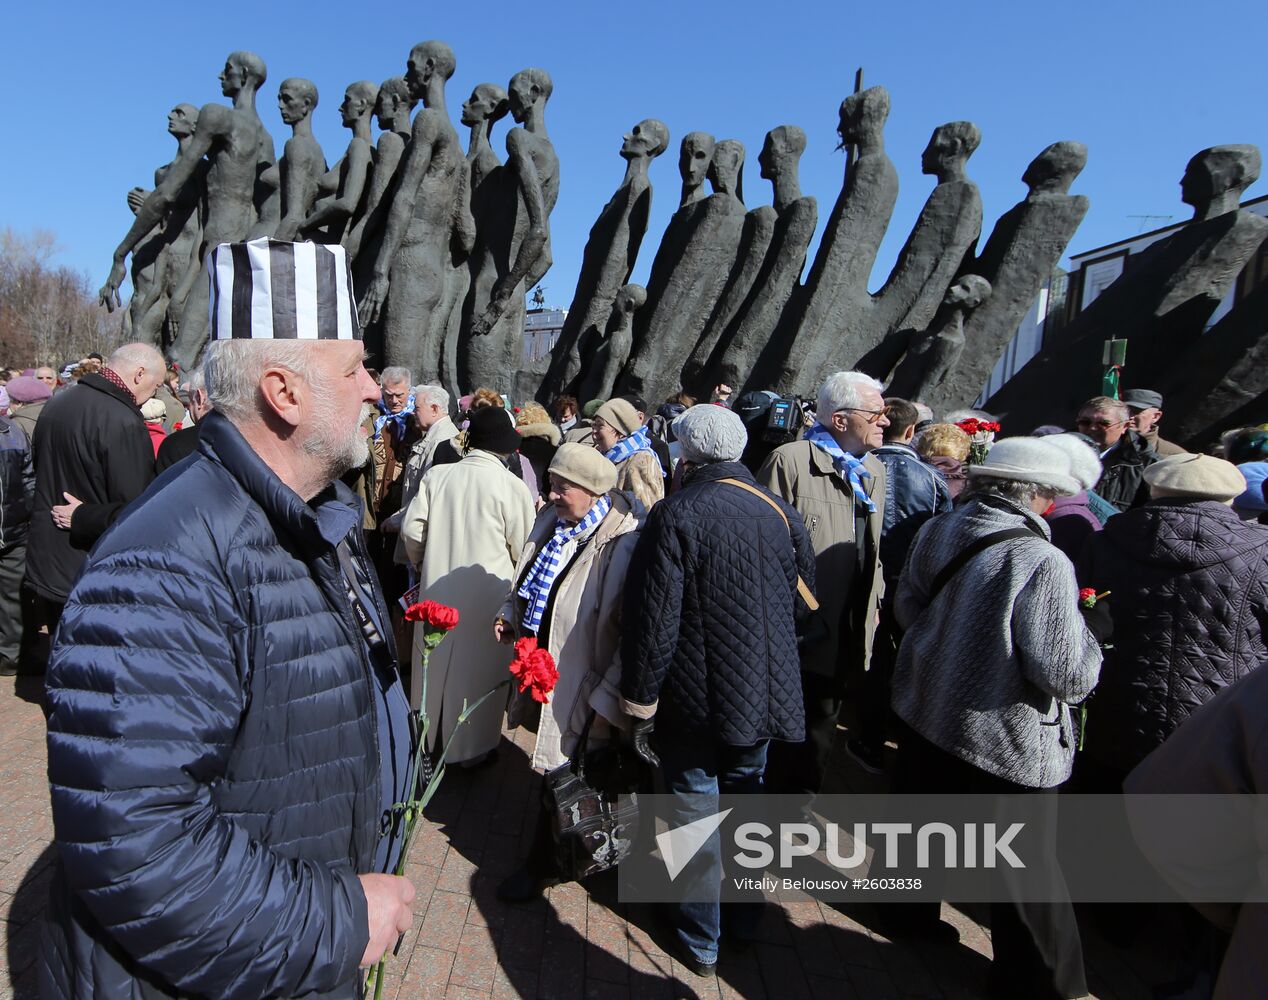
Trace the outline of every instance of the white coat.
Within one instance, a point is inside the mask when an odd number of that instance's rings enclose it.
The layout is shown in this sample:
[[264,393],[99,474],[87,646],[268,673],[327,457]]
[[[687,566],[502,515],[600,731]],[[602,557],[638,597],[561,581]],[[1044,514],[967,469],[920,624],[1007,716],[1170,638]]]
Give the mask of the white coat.
[[[517,560],[535,518],[530,493],[522,480],[508,471],[497,456],[477,449],[458,463],[433,467],[424,475],[403,519],[402,536],[409,560],[418,572],[420,600],[434,600],[458,609],[461,621],[431,656],[424,709],[430,720],[429,749],[441,748],[452,734],[465,700],[470,704],[507,677],[512,651],[495,640],[492,627],[512,580]],[[448,755],[450,764],[475,759],[498,746],[506,697],[505,690],[489,700],[461,726]],[[416,624],[411,659],[411,702],[416,709],[422,704],[423,627]]]

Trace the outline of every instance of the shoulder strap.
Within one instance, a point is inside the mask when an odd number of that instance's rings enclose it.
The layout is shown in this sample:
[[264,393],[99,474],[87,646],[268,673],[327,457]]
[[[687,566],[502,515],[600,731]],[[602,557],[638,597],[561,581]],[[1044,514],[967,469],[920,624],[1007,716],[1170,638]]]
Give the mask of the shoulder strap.
[[[753,495],[758,497],[772,507],[784,522],[791,535],[791,526],[782,508],[772,499],[759,489],[741,480],[730,478],[724,478],[717,482],[738,487]],[[817,611],[820,605],[815,596],[799,573],[797,581],[797,591],[811,611]]]
[[1016,527],[995,532],[980,538],[962,550],[945,565],[934,580],[929,592],[926,607],[931,605],[938,594],[963,567],[978,554],[994,545],[1014,538],[1039,537],[1032,529],[1025,527]]

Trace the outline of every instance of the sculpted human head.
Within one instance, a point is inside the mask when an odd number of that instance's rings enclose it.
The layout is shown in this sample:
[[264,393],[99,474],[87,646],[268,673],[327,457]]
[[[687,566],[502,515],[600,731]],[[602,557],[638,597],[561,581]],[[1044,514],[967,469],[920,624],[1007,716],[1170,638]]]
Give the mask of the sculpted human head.
[[438,40],[430,40],[416,44],[408,56],[405,78],[414,97],[421,98],[428,84],[434,77],[438,77],[443,81],[448,81],[454,74],[456,67],[456,58],[450,46]]
[[1223,199],[1235,207],[1243,191],[1259,177],[1262,163],[1260,152],[1256,146],[1247,144],[1213,146],[1194,155],[1189,162],[1180,183],[1182,201],[1194,207],[1197,215],[1202,216],[1214,200]]
[[707,176],[716,145],[714,137],[705,132],[689,132],[683,139],[680,146],[679,169],[684,185],[690,188],[697,188],[702,185]]
[[807,141],[805,131],[795,125],[781,125],[767,133],[758,159],[761,178],[773,181],[787,170],[795,168],[806,147]]
[[614,309],[626,315],[631,315],[643,306],[647,300],[647,292],[643,286],[631,283],[623,286],[618,292],[614,301]]
[[487,122],[491,124],[503,118],[509,112],[509,98],[506,90],[494,83],[480,83],[474,88],[470,97],[462,104],[461,123],[470,127],[476,126]]
[[295,125],[309,115],[318,103],[317,87],[309,80],[301,78],[288,78],[279,86],[278,107],[283,121],[288,125]]
[[1021,178],[1030,189],[1030,194],[1066,194],[1074,180],[1087,164],[1087,148],[1084,144],[1073,141],[1061,141],[1048,146],[1029,164]]
[[256,54],[245,51],[234,51],[226,59],[226,64],[219,77],[224,95],[230,97],[235,96],[244,89],[257,89],[266,81],[266,67],[264,61]]
[[624,135],[620,155],[627,160],[639,157],[655,158],[665,151],[671,139],[667,126],[659,120],[645,119],[634,126]]
[[723,192],[742,197],[742,170],[745,154],[744,145],[737,140],[726,139],[718,142],[715,146],[709,169],[708,176],[715,192]]
[[521,124],[525,122],[529,109],[539,103],[543,104],[549,99],[553,91],[553,83],[548,73],[541,68],[529,68],[516,73],[507,87],[511,114],[516,122]]
[[943,299],[943,305],[959,306],[967,310],[971,310],[976,308],[990,297],[992,290],[990,282],[985,278],[975,274],[965,274],[957,278],[948,289]]
[[403,116],[407,124],[409,115],[416,105],[417,99],[412,93],[404,77],[396,76],[386,80],[380,85],[375,102],[374,113],[381,129],[388,130]]
[[340,106],[341,119],[345,127],[352,127],[358,121],[370,114],[376,101],[378,88],[369,81],[360,81],[350,85],[346,90],[344,98]]
[[965,121],[958,121],[942,125],[935,129],[921,158],[921,169],[924,174],[943,176],[947,174],[962,171],[965,162],[979,146],[982,134],[975,124]]
[[838,132],[842,145],[856,144],[880,133],[887,119],[890,108],[890,100],[886,88],[878,86],[848,96],[840,105]]
[[179,139],[193,134],[195,129],[198,115],[198,108],[192,104],[182,103],[177,105],[169,112],[167,128],[170,134]]

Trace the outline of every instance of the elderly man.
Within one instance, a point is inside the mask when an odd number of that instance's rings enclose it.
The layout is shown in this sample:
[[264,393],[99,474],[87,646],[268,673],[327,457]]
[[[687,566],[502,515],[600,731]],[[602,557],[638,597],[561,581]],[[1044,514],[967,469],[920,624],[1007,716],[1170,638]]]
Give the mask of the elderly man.
[[1162,458],[1172,455],[1187,453],[1179,445],[1161,438],[1159,434],[1159,428],[1163,415],[1163,397],[1155,391],[1147,389],[1131,389],[1122,393],[1121,399],[1131,413],[1130,427],[1143,437],[1152,449]]
[[42,382],[49,387],[50,391],[57,387],[57,373],[55,369],[49,366],[40,366],[34,370],[34,378]]
[[770,786],[776,791],[814,796],[822,785],[847,682],[856,681],[868,670],[884,587],[880,559],[880,537],[886,511],[887,482],[885,466],[869,452],[882,445],[889,422],[880,383],[861,372],[850,371],[831,374],[818,394],[817,421],[800,439],[775,449],[757,474],[757,480],[797,509],[804,521],[815,550],[820,593],[822,639],[803,648],[802,679],[806,710],[806,741],[798,746],[780,747],[772,756]]
[[[809,537],[794,509],[762,490],[739,460],[748,439],[742,419],[728,408],[706,404],[689,408],[672,425],[682,447],[683,487],[653,507],[631,558],[627,579],[640,584],[626,588],[621,647],[621,708],[634,719],[634,747],[654,766],[659,763],[668,789],[677,796],[675,827],[703,818],[699,811],[719,794],[760,792],[770,742],[802,740],[804,712],[798,675],[796,623],[799,590],[812,603],[815,570]],[[720,844],[716,834],[683,873],[692,901],[678,904],[675,922],[682,961],[697,975],[713,976],[721,933],[719,896],[721,873]],[[736,903],[729,931],[742,938],[752,934],[761,907]],[[655,754],[647,743],[654,723],[656,731]]]
[[[410,924],[411,884],[391,874],[400,851],[400,803],[409,789],[412,737],[384,608],[362,540],[358,502],[336,478],[364,457],[363,406],[379,396],[365,370],[343,248],[261,241],[221,246],[212,252],[214,334],[204,366],[213,410],[203,419],[197,455],[176,475],[164,476],[100,539],[67,605],[49,669],[49,773],[58,856],[40,965],[42,996],[80,1000],[122,997],[314,997],[342,1000],[360,997],[364,967],[378,960]],[[227,294],[242,266],[250,266],[256,290],[299,289],[296,299],[233,312]],[[288,338],[273,339],[268,316],[290,317]],[[178,523],[164,513],[174,508],[190,513]]]
[[139,407],[153,397],[167,370],[161,354],[149,344],[129,343],[115,350],[100,373],[87,373],[76,385],[58,393],[45,405],[34,434],[33,450],[37,479],[29,540],[26,581],[38,600],[38,618],[52,636],[72,586],[91,547],[127,505],[147,487],[154,475],[154,450]]
[[394,604],[409,586],[406,571],[393,560],[397,542],[394,527],[385,523],[399,513],[403,508],[404,474],[413,446],[420,438],[420,430],[415,419],[416,401],[409,369],[397,366],[384,368],[380,378],[381,398],[377,401],[378,413],[373,422],[372,445],[374,462],[373,509],[375,527],[368,532],[368,541],[380,581],[390,605]]
[[[460,460],[462,456],[453,443],[459,432],[449,415],[449,393],[443,387],[436,385],[421,385],[414,388],[415,418],[418,428],[424,433],[413,444],[402,474],[402,497],[399,510],[383,522],[383,531],[399,532],[404,513],[417,492],[421,478],[434,464],[446,464]],[[395,553],[397,563],[406,563],[404,548],[398,537]]]
[[212,408],[207,394],[204,371],[200,368],[193,371],[182,387],[188,401],[187,412],[193,423],[189,426],[183,426],[168,435],[160,445],[156,458],[156,473],[160,473],[196,451],[199,431],[198,424]]
[[1133,414],[1124,402],[1100,395],[1089,400],[1080,408],[1076,421],[1077,430],[1090,438],[1098,451],[1103,464],[1103,474],[1096,491],[1099,496],[1121,512],[1144,504],[1149,498],[1149,489],[1144,480],[1144,471],[1158,460],[1158,456],[1145,439],[1132,428]]

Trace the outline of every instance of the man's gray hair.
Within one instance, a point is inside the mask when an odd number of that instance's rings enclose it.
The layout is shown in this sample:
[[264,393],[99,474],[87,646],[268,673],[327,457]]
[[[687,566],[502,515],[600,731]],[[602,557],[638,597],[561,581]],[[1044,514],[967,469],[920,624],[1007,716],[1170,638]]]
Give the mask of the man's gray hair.
[[966,495],[983,493],[1002,497],[1024,508],[1029,507],[1034,498],[1041,497],[1051,500],[1063,494],[1049,486],[1025,481],[999,479],[984,475],[978,475],[971,479]]
[[883,385],[876,379],[860,371],[840,371],[828,376],[819,392],[816,414],[819,422],[825,422],[836,412],[843,409],[859,408],[862,401],[862,390],[870,388],[883,393]]
[[312,362],[313,354],[308,341],[230,339],[211,342],[207,347],[202,368],[209,400],[214,409],[238,426],[255,421],[261,413],[260,381],[265,371],[272,367],[284,368],[303,378],[320,393],[325,390]]
[[132,342],[120,346],[112,352],[105,365],[117,373],[129,372],[140,366],[152,371],[166,371],[166,363],[161,353],[152,345],[141,342]]
[[403,383],[407,385],[412,385],[412,374],[408,368],[399,366],[389,366],[382,370],[379,383],[381,387],[391,384],[395,385]]
[[413,392],[416,399],[416,406],[420,407],[434,404],[447,413],[449,409],[449,394],[447,390],[438,385],[423,384],[414,387]]
[[185,381],[189,392],[194,392],[206,389],[206,379],[204,369],[200,366],[190,371]]

